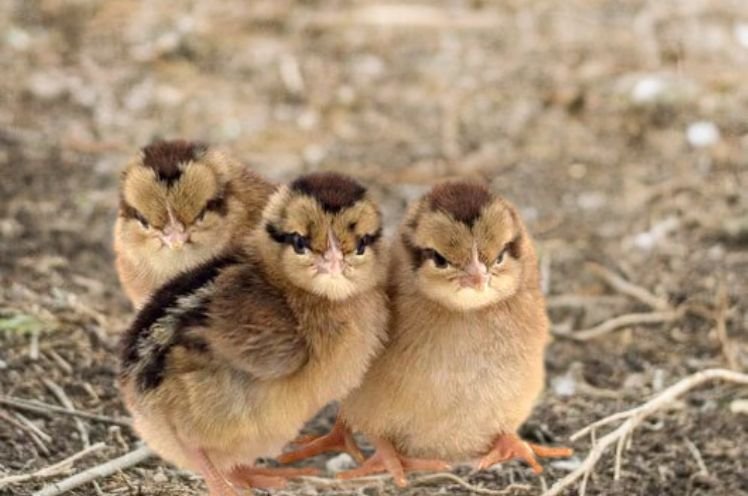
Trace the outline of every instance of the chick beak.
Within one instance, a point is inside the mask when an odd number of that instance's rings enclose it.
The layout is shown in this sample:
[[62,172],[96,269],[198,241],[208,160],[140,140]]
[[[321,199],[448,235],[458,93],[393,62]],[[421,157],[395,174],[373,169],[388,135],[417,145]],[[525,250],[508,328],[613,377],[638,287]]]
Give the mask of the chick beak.
[[327,274],[334,276],[340,275],[342,273],[344,257],[339,245],[338,241],[333,233],[329,232],[328,236],[327,249],[317,261],[317,269],[318,273]]
[[479,260],[477,248],[473,246],[473,251],[471,259],[469,263],[464,270],[466,274],[459,279],[460,286],[463,288],[471,288],[479,291],[483,291],[487,288],[490,277],[486,265]]
[[171,222],[162,230],[161,239],[168,248],[173,249],[181,249],[189,240],[189,234],[181,223],[177,222]]

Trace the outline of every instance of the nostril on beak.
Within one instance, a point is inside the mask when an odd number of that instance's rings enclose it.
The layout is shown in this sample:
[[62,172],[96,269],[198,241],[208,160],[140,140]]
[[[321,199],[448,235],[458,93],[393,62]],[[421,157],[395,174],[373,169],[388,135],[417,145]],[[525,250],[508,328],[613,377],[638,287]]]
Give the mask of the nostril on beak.
[[490,277],[486,265],[474,259],[465,269],[465,275],[460,280],[460,285],[463,287],[468,287],[482,291],[486,289],[488,284],[489,278]]
[[189,240],[190,236],[189,232],[186,231],[183,225],[179,224],[169,224],[163,231],[161,238],[165,245],[171,249],[175,249],[183,247]]
[[328,236],[327,250],[322,255],[317,265],[317,272],[334,275],[342,274],[344,256],[339,247],[338,242],[333,233],[331,231]]

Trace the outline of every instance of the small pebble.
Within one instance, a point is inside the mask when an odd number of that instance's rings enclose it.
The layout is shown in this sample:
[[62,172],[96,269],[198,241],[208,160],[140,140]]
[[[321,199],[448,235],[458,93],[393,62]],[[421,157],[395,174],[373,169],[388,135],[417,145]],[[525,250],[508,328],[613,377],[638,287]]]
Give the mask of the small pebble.
[[744,23],[737,23],[734,28],[734,35],[738,43],[744,48],[748,48],[748,24]]
[[585,177],[587,173],[587,165],[580,163],[575,163],[570,165],[568,171],[569,176],[575,179],[581,179]]
[[739,399],[731,402],[730,407],[730,411],[733,413],[737,413],[748,414],[748,399]]
[[713,122],[705,121],[698,121],[689,125],[686,132],[688,142],[691,146],[699,148],[711,146],[717,143],[720,139],[720,133],[718,128]]
[[160,471],[153,475],[153,476],[152,480],[157,483],[164,483],[168,482],[168,477],[162,472]]
[[604,206],[607,202],[606,195],[600,192],[596,191],[590,191],[588,192],[584,192],[579,195],[577,199],[577,203],[579,207],[585,210],[596,210]]
[[553,378],[551,385],[554,392],[560,397],[565,397],[574,396],[576,389],[576,382],[572,375],[567,373],[567,374]]
[[350,455],[346,453],[342,453],[332,458],[326,462],[326,470],[332,473],[335,473],[354,468],[356,467],[356,463]]
[[24,30],[20,29],[16,27],[12,27],[7,31],[6,38],[6,42],[13,48],[19,51],[24,51],[30,46],[31,42],[31,36]]
[[551,462],[550,466],[554,468],[568,472],[572,472],[581,466],[582,461],[577,457],[575,456],[569,459],[558,460]]
[[652,76],[648,76],[639,80],[633,87],[631,97],[634,103],[641,104],[653,103],[662,95],[665,90],[666,86],[665,82],[660,77]]

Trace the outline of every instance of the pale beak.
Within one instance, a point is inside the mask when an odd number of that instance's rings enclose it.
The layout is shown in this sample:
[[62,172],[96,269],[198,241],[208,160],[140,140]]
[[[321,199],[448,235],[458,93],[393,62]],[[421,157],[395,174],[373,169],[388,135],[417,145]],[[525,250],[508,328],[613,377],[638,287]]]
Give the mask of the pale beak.
[[487,288],[490,276],[486,265],[479,260],[477,248],[474,245],[471,260],[465,269],[465,275],[459,278],[460,286],[464,288],[471,288],[479,291],[483,291]]
[[332,276],[336,276],[341,274],[343,269],[344,257],[339,245],[338,241],[332,232],[328,232],[328,238],[327,249],[317,261],[316,266],[318,273],[324,274],[328,274]]
[[166,246],[171,249],[181,249],[189,240],[190,235],[189,234],[181,223],[177,222],[170,222],[163,230],[160,236],[161,239]]

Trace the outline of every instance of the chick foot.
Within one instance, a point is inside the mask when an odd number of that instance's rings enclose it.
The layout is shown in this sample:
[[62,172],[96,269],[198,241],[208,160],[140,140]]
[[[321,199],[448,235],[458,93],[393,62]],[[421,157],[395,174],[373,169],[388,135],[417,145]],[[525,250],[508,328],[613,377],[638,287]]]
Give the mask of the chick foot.
[[285,464],[305,459],[320,454],[328,452],[345,452],[351,455],[358,464],[364,463],[365,458],[363,454],[356,443],[352,433],[339,415],[332,429],[328,434],[321,436],[304,436],[294,441],[294,444],[302,445],[297,449],[284,454],[277,458],[278,462]]
[[202,449],[186,451],[197,466],[205,481],[208,490],[209,496],[241,496],[236,490],[219,471],[212,462],[206,452]]
[[515,434],[503,434],[497,438],[493,447],[486,455],[482,457],[478,463],[478,470],[485,469],[495,464],[514,459],[518,459],[527,463],[537,475],[543,472],[543,468],[538,462],[536,457],[547,458],[565,458],[573,455],[573,450],[565,447],[551,447],[534,444],[522,440]]
[[313,468],[287,468],[283,467],[279,468],[246,466],[240,466],[233,469],[229,474],[229,479],[238,486],[265,489],[281,489],[287,487],[287,479],[301,476],[316,475],[320,472]]
[[450,469],[450,465],[445,461],[433,459],[424,459],[404,457],[397,452],[391,443],[382,439],[376,439],[372,441],[377,451],[359,467],[354,469],[338,473],[336,478],[343,479],[350,479],[383,472],[388,472],[392,475],[394,483],[399,487],[407,487],[406,472],[417,471],[441,471]]

